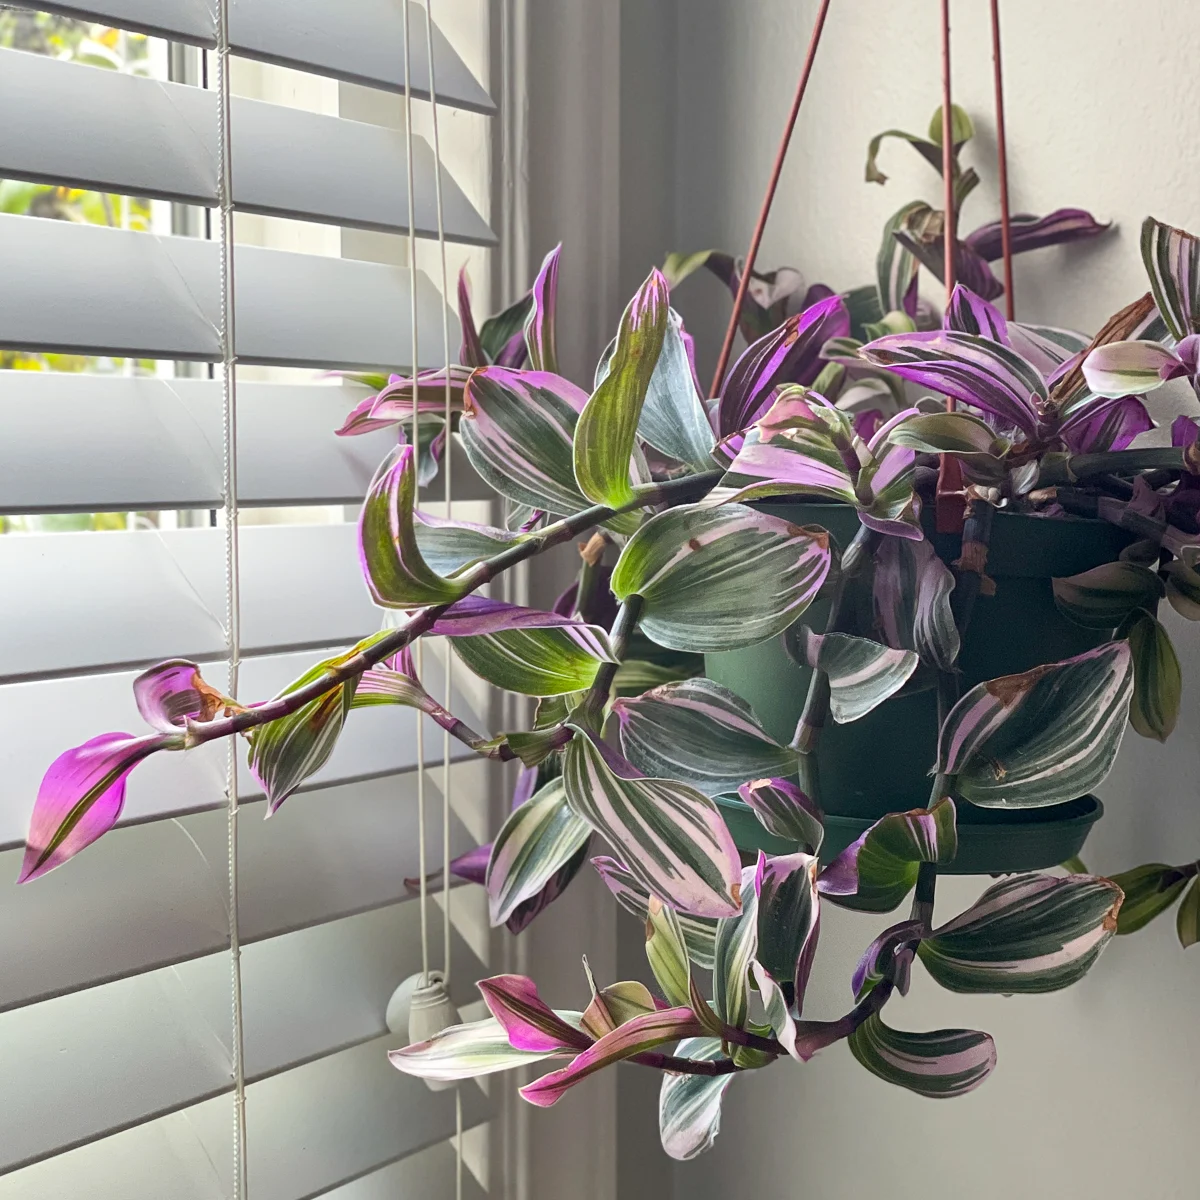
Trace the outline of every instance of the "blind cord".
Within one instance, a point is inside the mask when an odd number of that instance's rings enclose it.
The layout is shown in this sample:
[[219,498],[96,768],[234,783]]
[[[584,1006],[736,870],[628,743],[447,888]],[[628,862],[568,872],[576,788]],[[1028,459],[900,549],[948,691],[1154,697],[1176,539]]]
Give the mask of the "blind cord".
[[[226,636],[229,653],[228,693],[237,696],[240,661],[240,591],[238,546],[237,429],[233,223],[228,14],[229,0],[216,0],[216,31],[218,136],[218,201],[220,213],[220,343],[222,358],[223,491],[225,526]],[[231,967],[232,1065],[234,1091],[233,1170],[235,1200],[245,1200],[247,1191],[244,1031],[238,885],[238,829],[239,803],[236,741],[228,742],[227,767],[229,926]]]
[[[425,0],[426,46],[434,155],[435,200],[441,288],[442,359],[445,379],[444,398],[444,496],[445,518],[450,521],[453,516],[452,392],[450,374],[450,341],[447,302],[449,293],[442,182],[442,163],[432,30],[433,26],[432,0]],[[449,992],[451,973],[452,927],[451,919],[450,824],[452,779],[450,733],[443,730],[442,763],[442,791],[443,973],[445,986]],[[463,1200],[463,1116],[461,1086],[455,1086],[455,1199]],[[445,694],[444,708],[453,711],[452,683],[453,653],[448,641],[444,645]]]
[[[417,262],[415,228],[415,206],[411,72],[410,8],[408,0],[403,1],[403,24],[405,141],[407,184],[411,378],[413,395],[412,438],[414,469],[419,474],[420,447],[419,432],[418,378],[419,374],[417,291]],[[422,984],[427,985],[430,979],[425,795],[424,722],[419,710],[416,715],[416,757],[419,857],[418,863],[422,967]],[[415,654],[418,677],[423,677],[423,642],[418,638]]]

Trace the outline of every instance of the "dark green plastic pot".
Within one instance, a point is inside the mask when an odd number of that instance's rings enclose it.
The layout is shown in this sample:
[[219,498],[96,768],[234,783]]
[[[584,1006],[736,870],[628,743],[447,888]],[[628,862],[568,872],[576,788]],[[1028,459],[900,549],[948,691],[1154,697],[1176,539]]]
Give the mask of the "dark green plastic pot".
[[[1075,626],[1060,614],[1053,599],[1051,579],[1078,573],[1116,559],[1132,537],[1106,522],[1072,518],[1054,519],[1000,512],[994,518],[986,572],[996,583],[994,595],[978,597],[959,658],[963,691],[983,681],[1077,655],[1108,640],[1108,634]],[[891,699],[858,721],[844,725],[828,722],[820,735],[818,762],[829,852],[849,842],[882,815],[927,804],[937,743],[936,696],[932,690]],[[1076,855],[1101,808],[1091,797],[1048,809],[1000,812],[959,805],[960,872],[1037,869]],[[707,675],[747,699],[770,734],[785,744],[792,737],[806,698],[811,671],[792,662],[777,638],[746,649],[706,656]],[[845,547],[859,527],[855,510],[840,504],[783,502],[761,504],[763,509],[797,524],[823,526]],[[738,801],[722,802],[736,840],[739,828],[750,839],[756,822]],[[960,537],[929,534],[940,557],[950,564],[960,555]],[[830,603],[823,598],[808,608],[801,621],[819,632],[825,628]]]

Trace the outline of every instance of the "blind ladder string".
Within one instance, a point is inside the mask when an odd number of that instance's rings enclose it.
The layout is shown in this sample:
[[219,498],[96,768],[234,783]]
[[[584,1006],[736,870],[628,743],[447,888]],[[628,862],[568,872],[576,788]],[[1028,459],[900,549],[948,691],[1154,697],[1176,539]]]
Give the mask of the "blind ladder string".
[[[226,637],[229,654],[228,693],[237,696],[240,661],[240,573],[238,537],[236,346],[236,313],[234,291],[233,221],[228,12],[229,0],[216,0],[217,109],[218,113],[218,197],[220,236],[220,344],[222,360],[223,503],[225,524]],[[247,1193],[247,1164],[246,1093],[244,1059],[244,1019],[239,922],[238,822],[239,806],[236,739],[228,743],[227,773],[229,925],[231,967],[232,1067],[234,1094],[234,1200],[245,1200]]]
[[[442,182],[442,163],[432,28],[433,24],[432,0],[425,0],[425,23],[434,159],[435,200],[441,288],[442,359],[445,380],[444,397],[444,514],[447,521],[453,518],[452,466],[452,391],[450,375],[450,341],[447,305],[449,294]],[[442,756],[443,942],[444,980],[448,992],[450,983],[452,938],[450,876],[450,823],[452,776],[451,767],[451,739],[448,730],[444,730]],[[463,1119],[461,1086],[455,1086],[456,1153],[455,1158],[455,1200],[462,1200],[463,1178]],[[447,641],[444,650],[444,707],[450,712],[453,707],[452,684],[453,653]]]
[[[410,18],[408,0],[404,0],[402,21],[406,168],[407,178],[409,284],[410,318],[410,347],[413,406],[411,429],[414,471],[419,475],[420,446],[419,431],[418,379],[419,375],[417,292],[417,263],[415,225],[415,208]],[[428,985],[430,973],[429,948],[426,825],[425,803],[424,718],[418,710],[416,716],[416,772],[418,819],[419,861],[418,865],[422,968],[422,985]],[[415,650],[415,663],[418,677],[423,679],[423,642],[418,638]]]

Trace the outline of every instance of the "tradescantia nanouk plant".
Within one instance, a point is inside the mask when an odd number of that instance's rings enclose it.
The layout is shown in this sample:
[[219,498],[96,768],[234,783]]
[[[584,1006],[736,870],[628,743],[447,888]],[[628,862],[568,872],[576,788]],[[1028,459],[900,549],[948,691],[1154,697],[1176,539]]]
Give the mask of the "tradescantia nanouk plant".
[[[583,1010],[551,1007],[528,978],[506,974],[479,983],[491,1016],[392,1053],[398,1069],[438,1082],[537,1065],[523,1097],[545,1107],[592,1073],[623,1060],[662,1071],[661,1135],[669,1154],[686,1159],[711,1146],[733,1077],[846,1042],[855,1060],[887,1082],[941,1099],[979,1086],[997,1062],[992,1037],[970,1029],[897,1030],[887,1009],[918,967],[954,992],[1046,993],[1080,980],[1114,934],[1137,929],[1178,900],[1182,943],[1200,939],[1200,864],[1147,864],[1113,878],[1026,872],[993,881],[966,912],[934,920],[936,874],[956,859],[960,807],[1039,808],[1075,800],[1105,779],[1129,721],[1139,734],[1165,740],[1177,719],[1181,673],[1156,609],[1164,596],[1182,617],[1200,619],[1200,430],[1186,417],[1174,422],[1171,448],[1133,447],[1155,420],[1141,396],[1176,375],[1196,381],[1200,312],[1200,240],[1148,219],[1142,241],[1153,292],[1116,315],[1095,338],[1007,321],[980,291],[960,286],[936,328],[916,329],[916,262],[938,261],[906,248],[918,234],[912,208],[885,236],[913,260],[883,272],[873,330],[854,315],[855,295],[819,294],[792,316],[761,295],[749,344],[716,397],[704,396],[667,275],[654,270],[630,302],[588,390],[559,375],[554,320],[559,251],[549,254],[528,296],[477,328],[461,281],[461,364],[410,378],[394,376],[348,417],[342,435],[393,425],[400,439],[368,489],[358,526],[362,571],[373,602],[395,612],[385,628],[313,668],[274,698],[247,704],[209,686],[194,663],[174,659],[145,671],[134,687],[148,733],[102,733],[52,763],[34,804],[21,882],[57,868],[115,826],[129,773],[146,757],[242,733],[271,812],[323,765],[356,707],[400,704],[423,712],[484,758],[521,764],[511,812],[494,841],[454,862],[454,873],[486,886],[493,923],[520,932],[591,862],[619,904],[643,921],[654,990],[637,981],[588,984]],[[986,574],[989,525],[996,511],[1109,521],[1132,535],[1120,559],[1054,584],[1062,613],[1098,634],[1095,649],[960,691],[957,658]],[[825,725],[860,721],[890,698],[921,688],[937,690],[940,728],[928,797],[877,821],[847,847],[828,854],[815,754]],[[783,745],[741,697],[702,676],[703,656],[780,639],[813,680],[795,735]],[[468,668],[491,684],[537,700],[528,730],[473,731],[423,690],[410,648],[424,635],[444,636]],[[880,915],[882,927],[850,979],[845,1013],[813,1015],[804,1000],[826,904]],[[434,518],[418,509],[418,491],[452,434],[507,507],[507,523],[492,527]],[[481,594],[504,570],[587,534],[578,581],[550,612],[515,606]],[[755,502],[781,496],[829,499],[857,513],[857,533],[841,544],[825,527],[793,524]],[[790,852],[741,854],[714,797],[732,795]],[[963,556],[948,566],[931,545],[931,513],[953,517],[958,504]],[[838,398],[857,379],[894,402],[871,418]],[[962,485],[936,494],[939,456],[958,464]],[[815,599],[831,602],[828,627],[815,631],[800,620]],[[987,227],[965,239],[963,254],[989,258]],[[961,172],[960,203],[976,180]]]

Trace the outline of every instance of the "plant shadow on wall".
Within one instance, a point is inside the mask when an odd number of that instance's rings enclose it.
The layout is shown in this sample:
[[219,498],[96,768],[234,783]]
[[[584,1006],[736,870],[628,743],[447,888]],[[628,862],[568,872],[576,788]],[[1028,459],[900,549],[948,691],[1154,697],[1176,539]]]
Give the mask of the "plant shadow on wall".
[[[345,653],[317,664],[275,699],[246,704],[207,685],[193,662],[163,662],[134,683],[149,733],[103,733],[52,763],[35,801],[21,881],[58,868],[118,822],[128,774],[144,757],[242,734],[272,812],[326,761],[356,707],[413,706],[487,759],[522,764],[510,814],[495,840],[453,863],[456,874],[486,886],[493,922],[519,933],[592,861],[618,903],[642,919],[657,995],[641,982],[595,982],[583,1011],[550,1008],[529,979],[505,974],[479,984],[492,1015],[392,1053],[398,1069],[440,1083],[544,1063],[523,1097],[545,1107],[592,1073],[622,1059],[662,1071],[661,1135],[668,1154],[687,1159],[711,1145],[733,1077],[847,1041],[855,1060],[884,1080],[930,1097],[955,1097],[981,1084],[997,1061],[990,1035],[967,1029],[901,1032],[883,1019],[917,965],[954,992],[1047,993],[1080,980],[1115,933],[1133,932],[1177,901],[1180,941],[1192,945],[1200,927],[1198,864],[1141,866],[1113,878],[1043,872],[1079,851],[1128,721],[1139,735],[1165,740],[1177,720],[1180,668],[1156,610],[1164,597],[1183,617],[1200,618],[1200,430],[1186,417],[1172,425],[1172,447],[1141,449],[1131,443],[1155,423],[1140,396],[1177,375],[1196,381],[1200,335],[1200,240],[1148,218],[1141,241],[1152,288],[1092,337],[1009,321],[994,306],[997,233],[987,225],[958,244],[963,279],[941,318],[916,295],[921,264],[938,270],[941,214],[916,201],[887,222],[874,285],[845,292],[801,288],[794,271],[756,277],[744,327],[749,344],[714,399],[705,399],[670,288],[701,263],[735,284],[738,264],[717,254],[673,258],[632,297],[589,392],[557,374],[555,311],[559,250],[548,255],[529,295],[477,327],[460,280],[461,366],[387,380],[347,418],[342,435],[394,426],[400,441],[370,484],[358,532],[369,593],[393,619]],[[491,734],[470,729],[423,690],[410,647],[423,634],[441,635],[482,680],[537,700],[531,728]],[[824,904],[894,914],[912,895],[911,908],[864,949],[845,1014],[817,1018],[803,1006]],[[416,508],[418,482],[432,478],[452,434],[507,507],[502,528],[437,519]],[[587,534],[577,583],[546,613],[484,597],[479,590],[514,565]],[[1104,228],[1079,209],[1013,221],[1018,250],[1096,235]],[[936,876],[951,871],[1001,874],[966,912],[934,921]],[[960,204],[978,180],[957,162],[971,123],[955,114],[954,194]],[[959,467],[962,487],[937,494],[938,462]],[[901,135],[940,168],[937,140]]]

